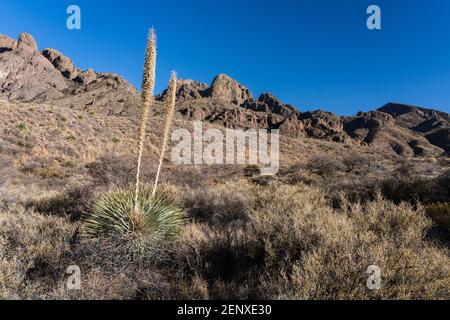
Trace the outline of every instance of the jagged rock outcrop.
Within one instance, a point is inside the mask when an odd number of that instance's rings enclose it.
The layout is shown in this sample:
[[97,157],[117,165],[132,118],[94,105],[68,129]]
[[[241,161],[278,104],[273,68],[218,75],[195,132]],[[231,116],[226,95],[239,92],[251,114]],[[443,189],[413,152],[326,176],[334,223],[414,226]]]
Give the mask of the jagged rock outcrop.
[[[324,111],[301,112],[293,106],[284,103],[272,94],[263,92],[255,102],[249,90],[235,80],[224,74],[220,74],[213,80],[211,85],[192,80],[178,80],[177,99],[178,115],[193,120],[200,120],[231,128],[258,129],[279,129],[285,135],[292,137],[305,137],[330,140],[337,142],[349,142],[375,146],[402,156],[436,156],[450,151],[450,117],[447,113],[411,106],[390,103],[374,112],[360,113],[353,117],[339,117],[332,113]],[[39,53],[37,44],[33,37],[26,33],[22,33],[17,41],[6,36],[0,35],[0,99],[41,103],[111,115],[138,115],[141,102],[139,91],[124,79],[112,73],[98,73],[91,69],[84,71],[77,68],[71,59],[54,49],[45,49]],[[154,115],[163,114],[162,104],[157,101],[153,109]],[[157,99],[164,99],[165,91]]]
[[389,103],[377,110],[389,114],[394,118],[396,123],[400,126],[421,134],[429,140],[433,144],[444,149],[448,153],[450,153],[450,115],[446,113],[431,109],[427,109],[409,105],[392,103]]
[[70,59],[55,49],[45,49],[39,53],[37,43],[30,34],[22,33],[17,41],[5,36],[0,36],[0,99],[25,101],[42,102],[57,105],[67,106],[78,109],[91,109],[95,108],[95,112],[118,115],[131,114],[135,113],[140,103],[139,92],[130,84],[122,78],[114,74],[106,73],[97,73],[90,69],[86,71],[79,70]]
[[186,118],[194,120],[204,121],[230,128],[257,129],[278,129],[280,124],[283,120],[283,117],[270,113],[255,112],[218,99],[209,98],[195,101],[190,101],[182,103],[178,111],[182,115]]
[[245,87],[232,78],[225,74],[219,74],[213,81],[210,88],[205,91],[204,96],[207,97],[224,100],[225,101],[239,106],[243,105],[245,101],[249,100],[253,100],[253,97],[249,90]]
[[[189,79],[185,80],[181,79],[177,81],[177,90],[176,97],[177,101],[186,100],[195,100],[203,98],[205,95],[205,91],[210,87],[205,83]],[[167,89],[156,99],[159,100],[164,100],[167,93]]]
[[78,74],[74,79],[75,82],[79,84],[86,85],[87,85],[96,80],[98,77],[97,73],[93,70],[92,69],[88,69],[88,70],[80,72]]
[[0,34],[0,53],[3,51],[8,51],[16,48],[17,44],[17,42],[16,40],[6,36]]
[[38,99],[56,99],[62,96],[62,91],[68,87],[65,79],[41,53],[37,51],[37,46],[35,41],[31,35],[22,32],[16,45],[3,37],[3,45],[10,45],[9,50],[0,51],[0,99],[10,100],[15,99],[26,101]]
[[286,118],[280,123],[278,124],[278,128],[282,134],[285,134],[289,136],[296,137],[305,137],[307,136],[303,122],[297,117],[297,116],[293,115]]
[[34,53],[38,48],[37,44],[33,36],[27,33],[21,33],[19,37],[17,45],[17,49],[22,50],[27,50]]
[[259,112],[266,112],[275,113],[287,117],[291,116],[295,114],[299,114],[298,110],[296,110],[294,106],[283,103],[283,102],[270,93],[264,93],[259,96],[257,101],[248,100],[244,103],[243,107]]
[[304,128],[308,136],[311,137],[321,139],[325,139],[327,138],[335,140],[342,140],[343,126],[341,118],[330,112],[319,110],[314,111],[302,113],[300,117],[304,125]]
[[63,76],[71,80],[75,79],[80,73],[80,72],[73,64],[72,60],[67,57],[63,55],[58,51],[54,49],[47,48],[43,50],[42,54],[52,63],[55,68],[61,72]]
[[94,73],[90,70],[81,73],[75,80],[82,79],[80,85],[75,85],[64,97],[51,102],[52,104],[60,106],[69,106],[102,114],[127,116],[132,115],[138,115],[141,102],[139,92],[123,78],[115,74],[107,73]]
[[360,112],[354,117],[344,117],[344,129],[348,134],[352,138],[363,143],[371,145],[375,145],[385,150],[391,150],[401,156],[409,157],[416,156],[437,156],[442,154],[444,150],[429,143],[424,137],[405,128],[396,125],[395,119],[389,114],[382,112],[375,111],[373,112]]

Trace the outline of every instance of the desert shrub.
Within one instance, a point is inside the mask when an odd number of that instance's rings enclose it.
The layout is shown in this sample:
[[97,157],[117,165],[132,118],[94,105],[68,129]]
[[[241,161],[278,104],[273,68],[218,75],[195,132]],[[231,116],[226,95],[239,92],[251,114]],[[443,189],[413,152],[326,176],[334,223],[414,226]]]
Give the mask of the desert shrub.
[[[431,224],[420,204],[414,207],[404,202],[397,204],[377,196],[365,203],[353,203],[343,197],[338,208],[331,207],[325,193],[315,188],[274,183],[264,187],[250,183],[246,179],[205,190],[193,190],[191,195],[185,189],[178,189],[183,204],[190,215],[201,215],[182,228],[178,237],[138,257],[131,254],[120,233],[107,232],[99,238],[88,239],[63,217],[39,214],[19,207],[3,212],[0,218],[0,297],[5,298],[84,299],[343,299],[449,299],[450,276],[448,252],[424,237]],[[245,223],[231,223],[221,218],[210,219],[204,210],[213,216],[234,205],[245,212]],[[67,278],[66,267],[75,264],[82,269],[82,290],[68,290],[65,285]],[[381,290],[371,290],[366,287],[367,276],[366,271],[371,264],[381,268]],[[192,206],[203,201],[204,209]],[[209,193],[205,201],[200,197],[202,193]],[[197,200],[189,203],[191,196]],[[241,198],[236,205],[236,196]]]
[[66,177],[67,173],[60,167],[56,165],[53,165],[49,166],[45,166],[36,170],[36,174],[40,176],[41,178],[46,179],[56,178],[57,179],[62,179]]
[[450,202],[450,169],[448,169],[442,173],[434,180],[433,193],[434,194],[436,198],[432,199],[436,202]]
[[450,203],[435,203],[427,205],[426,210],[427,215],[432,218],[435,222],[447,232],[447,234],[450,234]]
[[[431,223],[426,217],[422,207],[414,208],[405,202],[397,205],[378,196],[372,201],[365,204],[351,203],[344,198],[339,209],[333,209],[322,192],[309,188],[278,185],[266,187],[252,187],[253,202],[248,212],[250,222],[239,227],[234,227],[202,225],[194,236],[190,235],[182,239],[170,261],[174,269],[173,276],[186,282],[185,274],[195,274],[196,278],[207,283],[206,295],[213,299],[258,299],[411,299],[448,298],[449,272],[449,258],[444,250],[424,240],[424,236]],[[371,290],[366,287],[367,269],[370,265],[378,265],[382,271],[382,286],[380,290]]]
[[[86,166],[90,175],[94,178],[96,185],[111,186],[116,186],[122,188],[128,187],[135,182],[136,175],[135,160],[134,156],[107,154],[100,157],[95,161]],[[155,170],[154,159],[144,158],[141,173],[144,180],[148,181],[154,179]]]
[[52,194],[37,198],[28,201],[27,206],[34,208],[37,212],[46,214],[59,215],[65,215],[69,216],[71,220],[79,220],[82,216],[88,212],[94,195],[94,187],[91,185],[74,185],[68,187],[56,194]]
[[277,181],[277,176],[273,175],[259,175],[261,176],[256,176],[250,179],[251,182],[258,185],[262,186],[266,186]]
[[299,165],[292,165],[288,167],[281,169],[278,175],[281,181],[288,184],[294,185],[301,184],[310,185],[317,184],[318,182],[317,176],[305,170],[304,170],[303,166]]
[[244,167],[244,175],[247,177],[252,177],[257,176],[261,174],[261,171],[258,165],[246,165],[248,166]]
[[170,292],[170,286],[168,282],[154,266],[155,262],[165,258],[164,250],[156,250],[145,255],[137,256],[124,247],[123,238],[115,236],[107,236],[95,239],[87,239],[80,234],[72,240],[72,244],[70,252],[64,256],[64,260],[60,264],[66,268],[70,265],[77,265],[81,271],[81,290],[69,290],[66,284],[68,275],[64,274],[61,275],[49,294],[49,299],[93,300],[130,299],[142,299],[141,292],[143,287],[156,299],[160,299],[167,295],[166,290]]
[[401,176],[394,176],[382,180],[379,185],[381,192],[386,198],[398,203],[405,201],[412,203],[419,201],[424,202],[428,202],[431,196],[433,196],[433,190],[431,181],[429,179],[423,178],[416,176],[407,177]]
[[251,200],[243,190],[236,190],[232,183],[217,186],[213,188],[207,188],[187,189],[180,193],[183,195],[181,201],[189,217],[195,221],[208,223],[209,225],[224,226],[234,222],[245,222],[247,219],[247,211],[251,204]]
[[62,218],[50,216],[44,216],[20,207],[2,212],[0,217],[0,299],[44,299],[55,284],[58,278],[64,272],[59,267],[62,260],[70,245],[70,239],[75,229]]
[[308,162],[307,167],[312,171],[323,177],[329,176],[335,174],[335,173],[344,169],[342,163],[335,158],[331,158],[326,155],[318,155],[320,156],[315,156],[311,158]]
[[84,219],[84,231],[89,237],[94,238],[109,236],[115,236],[123,240],[123,244],[126,248],[144,250],[155,246],[158,242],[172,238],[178,234],[184,222],[184,214],[174,203],[166,193],[158,193],[153,197],[150,189],[144,188],[139,194],[138,198],[139,208],[138,213],[134,209],[134,197],[133,193],[127,190],[119,190],[108,193],[102,196],[93,204],[91,212],[88,213]]
[[352,153],[347,155],[343,158],[342,163],[346,168],[346,171],[349,172],[355,171],[356,169],[360,169],[364,167],[364,166],[368,166],[370,165],[370,161],[366,156],[355,153]]
[[444,172],[436,178],[425,177],[418,174],[414,166],[406,164],[399,167],[391,173],[387,172],[382,177],[366,176],[359,177],[354,175],[345,177],[345,179],[339,180],[334,184],[329,183],[325,187],[331,199],[336,202],[342,193],[346,195],[352,202],[363,201],[373,201],[376,194],[380,192],[384,198],[393,201],[397,204],[404,201],[414,204],[418,202],[425,203],[446,202],[450,200],[450,194],[448,172]]
[[133,164],[134,160],[130,157],[121,156],[115,155],[104,155],[97,159],[95,162],[91,163],[86,166],[90,174],[95,180],[97,184],[108,185],[115,185],[121,187],[127,186],[132,182],[135,177],[135,169]]

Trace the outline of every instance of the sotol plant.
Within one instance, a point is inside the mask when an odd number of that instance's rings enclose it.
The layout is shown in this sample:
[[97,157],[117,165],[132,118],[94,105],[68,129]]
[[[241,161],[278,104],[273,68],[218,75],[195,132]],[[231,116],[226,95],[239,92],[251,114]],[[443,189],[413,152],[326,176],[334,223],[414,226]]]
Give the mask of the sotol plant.
[[159,177],[165,152],[167,147],[172,120],[175,107],[176,83],[176,73],[172,74],[169,85],[166,103],[166,117],[160,159],[153,189],[141,188],[140,175],[141,164],[145,139],[146,125],[148,117],[148,111],[153,100],[153,96],[155,77],[156,55],[156,37],[153,28],[149,37],[146,54],[142,98],[142,110],[138,141],[137,172],[135,189],[131,191],[125,190],[118,190],[100,197],[94,204],[91,212],[84,220],[85,233],[92,238],[96,238],[108,235],[118,237],[125,240],[124,244],[136,246],[140,251],[151,246],[157,242],[170,238],[177,234],[184,223],[184,213],[177,207],[166,193],[157,191]]

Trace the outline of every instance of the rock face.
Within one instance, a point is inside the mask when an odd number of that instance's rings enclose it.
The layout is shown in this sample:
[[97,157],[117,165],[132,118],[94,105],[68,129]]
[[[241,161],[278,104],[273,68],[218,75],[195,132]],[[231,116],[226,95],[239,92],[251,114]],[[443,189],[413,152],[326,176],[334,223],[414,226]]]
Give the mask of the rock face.
[[37,98],[48,99],[55,99],[62,96],[61,91],[67,88],[66,80],[41,53],[38,52],[36,43],[32,36],[22,32],[16,45],[10,40],[3,38],[3,46],[9,45],[9,50],[0,50],[0,99],[5,99],[9,100],[16,99],[25,101],[29,101]]
[[431,144],[422,136],[408,129],[396,125],[395,119],[389,114],[383,112],[373,111],[375,112],[359,113],[354,117],[346,117],[344,120],[344,129],[350,137],[365,144],[374,145],[385,150],[390,150],[398,155],[407,157],[418,156],[437,156],[442,154],[443,150]]
[[210,88],[207,89],[205,93],[205,97],[209,97],[223,100],[239,106],[243,105],[245,101],[253,99],[252,95],[249,90],[232,78],[225,74],[219,74],[213,81]]
[[96,80],[97,79],[97,75],[94,70],[90,69],[88,69],[88,70],[80,72],[77,72],[77,76],[75,78],[74,76],[74,81],[79,84],[86,85],[87,85]]
[[450,153],[450,115],[446,113],[431,109],[427,109],[408,105],[392,103],[389,103],[377,110],[389,114],[390,114],[398,125],[402,127],[407,128],[424,136],[433,144],[444,149],[448,153]]
[[[177,89],[176,98],[178,101],[183,100],[195,100],[203,98],[205,95],[205,91],[210,87],[205,83],[189,79],[187,80],[181,80],[181,79],[177,81]],[[167,88],[161,95],[157,100],[164,100],[167,93]]]
[[78,76],[81,71],[75,68],[71,60],[62,54],[58,51],[54,49],[44,49],[42,53],[44,57],[46,57],[53,65],[56,69],[60,71],[63,76],[71,80],[72,80]]
[[258,113],[223,101],[219,99],[208,98],[195,101],[186,102],[181,104],[179,111],[184,117],[194,120],[204,121],[230,128],[257,129],[263,129],[278,128],[278,124],[283,120],[282,117],[268,113]]
[[300,113],[292,106],[284,103],[277,98],[271,93],[264,93],[260,95],[257,101],[248,100],[244,103],[244,107],[255,111],[262,112],[268,112],[278,114],[287,117]]
[[337,142],[343,142],[345,139],[345,133],[343,129],[343,124],[341,118],[330,112],[320,110],[315,111],[302,113],[300,117],[304,125],[305,130],[308,136],[313,138],[326,139],[328,138]]
[[8,51],[16,48],[17,44],[17,41],[4,35],[1,35],[0,33],[0,53],[3,51]]
[[110,114],[122,115],[135,113],[140,104],[139,92],[125,80],[114,74],[102,73],[97,73],[90,69],[86,71],[79,70],[70,59],[55,49],[45,49],[39,53],[36,42],[30,34],[22,33],[17,41],[5,36],[0,36],[0,99],[7,100],[16,99],[22,101],[44,102],[49,104],[69,106],[78,109],[90,109],[95,107],[95,112]]
[[296,137],[306,137],[307,135],[304,124],[298,117],[294,116],[289,116],[289,117],[285,119],[280,123],[279,122],[278,128],[282,134],[285,134],[289,136]]

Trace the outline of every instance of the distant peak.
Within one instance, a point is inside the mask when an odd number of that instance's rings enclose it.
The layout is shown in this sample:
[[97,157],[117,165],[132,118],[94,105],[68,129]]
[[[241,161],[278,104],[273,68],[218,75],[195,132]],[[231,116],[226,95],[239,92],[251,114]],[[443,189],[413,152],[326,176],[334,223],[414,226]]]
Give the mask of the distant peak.
[[244,86],[226,74],[222,73],[215,77],[211,85],[211,87],[207,90],[206,95],[207,96],[224,100],[234,104],[240,106],[247,100],[253,100],[253,97],[250,91]]

